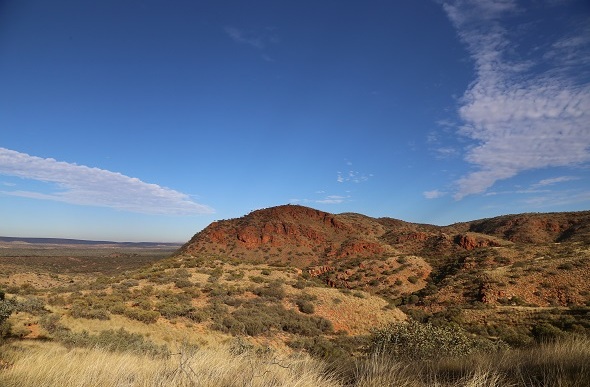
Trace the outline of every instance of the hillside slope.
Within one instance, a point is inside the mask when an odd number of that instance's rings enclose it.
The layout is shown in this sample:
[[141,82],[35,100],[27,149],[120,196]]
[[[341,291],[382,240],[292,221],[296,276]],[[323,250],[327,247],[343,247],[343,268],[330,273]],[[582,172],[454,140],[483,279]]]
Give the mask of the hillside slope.
[[[438,296],[431,296],[432,301],[461,303],[490,302],[514,298],[533,304],[549,305],[554,304],[565,305],[572,302],[582,302],[584,297],[575,289],[568,290],[567,282],[581,283],[587,272],[588,260],[569,262],[577,256],[584,257],[590,238],[590,211],[563,213],[510,215],[443,226],[412,223],[390,218],[375,218],[353,213],[333,214],[298,205],[285,205],[255,211],[241,218],[215,222],[197,234],[179,250],[178,256],[199,256],[221,257],[243,263],[260,263],[300,268],[309,276],[320,277],[331,287],[366,290],[390,299],[417,292],[427,287],[439,289]],[[542,292],[525,281],[548,282],[535,273],[553,271],[558,267],[574,267],[566,276],[556,276],[557,280]],[[521,274],[522,280],[507,277],[523,267],[531,269]],[[493,284],[507,282],[515,286],[509,293]],[[552,257],[551,264],[544,262],[542,267],[539,258],[545,254]],[[470,277],[469,284],[456,278]],[[555,243],[565,243],[560,249]]]

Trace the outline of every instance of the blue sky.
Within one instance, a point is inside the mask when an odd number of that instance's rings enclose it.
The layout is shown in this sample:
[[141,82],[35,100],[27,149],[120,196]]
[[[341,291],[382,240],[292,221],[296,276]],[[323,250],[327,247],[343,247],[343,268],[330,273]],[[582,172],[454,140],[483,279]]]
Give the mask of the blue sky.
[[510,213],[590,210],[590,6],[586,0],[322,1],[5,0],[0,7],[0,235],[54,237],[130,241],[185,241],[214,220],[238,217],[256,209],[290,203],[309,206],[334,213],[352,212],[441,225]]

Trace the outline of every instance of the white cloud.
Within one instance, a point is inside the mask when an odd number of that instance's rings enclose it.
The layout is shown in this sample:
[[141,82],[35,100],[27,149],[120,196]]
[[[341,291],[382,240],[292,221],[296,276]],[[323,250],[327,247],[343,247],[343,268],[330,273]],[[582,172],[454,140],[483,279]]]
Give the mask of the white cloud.
[[360,173],[356,171],[351,170],[346,173],[338,172],[337,173],[337,182],[342,183],[346,182],[359,183],[367,181],[372,177],[373,177],[373,174],[368,174],[368,175]]
[[330,195],[323,199],[314,201],[317,203],[324,204],[339,204],[345,202],[349,197],[350,196]]
[[261,36],[257,35],[251,34],[246,33],[238,28],[228,26],[224,28],[224,29],[228,36],[237,43],[244,44],[251,46],[257,49],[264,49],[265,45]]
[[439,159],[444,159],[453,157],[457,155],[458,154],[458,150],[452,147],[442,147],[436,149],[437,155],[436,157]]
[[141,213],[179,215],[203,214],[214,213],[212,208],[195,202],[187,195],[174,190],[149,183],[111,171],[58,161],[51,158],[41,158],[0,147],[0,174],[57,184],[58,192],[47,193],[16,190],[0,192],[7,195],[58,201],[72,204],[108,207],[121,210]]
[[[538,46],[546,50],[533,56],[516,53],[515,33],[502,24],[508,15],[521,11],[516,1],[502,0],[483,1],[475,0],[446,1],[443,6],[456,28],[461,39],[466,45],[475,64],[476,78],[463,96],[459,114],[464,123],[459,133],[475,141],[475,145],[468,149],[465,159],[475,167],[474,171],[457,180],[456,199],[484,192],[499,180],[511,178],[523,171],[549,167],[566,167],[590,162],[590,131],[588,125],[590,121],[590,86],[584,76],[578,77],[569,65],[578,65],[590,55],[590,48],[584,35],[584,29],[572,32],[567,37],[558,38],[554,43]],[[565,57],[567,51],[567,62],[561,61],[558,66],[546,58]],[[543,65],[550,69],[539,72]]]
[[559,183],[570,181],[579,180],[579,178],[574,176],[561,176],[554,178],[544,179],[533,185],[533,187],[542,187],[552,185]]
[[434,199],[439,198],[447,194],[444,192],[437,190],[433,190],[431,191],[427,191],[423,192],[423,196],[427,199]]
[[530,206],[541,208],[546,208],[576,204],[590,201],[590,191],[571,191],[554,191],[548,194],[541,196],[536,196],[526,199],[525,203]]
[[[290,203],[307,203],[328,204],[340,204],[345,202],[350,201],[350,196],[334,195],[327,195],[320,199],[300,199],[294,198],[289,200]],[[315,193],[324,193],[323,191],[319,191]]]

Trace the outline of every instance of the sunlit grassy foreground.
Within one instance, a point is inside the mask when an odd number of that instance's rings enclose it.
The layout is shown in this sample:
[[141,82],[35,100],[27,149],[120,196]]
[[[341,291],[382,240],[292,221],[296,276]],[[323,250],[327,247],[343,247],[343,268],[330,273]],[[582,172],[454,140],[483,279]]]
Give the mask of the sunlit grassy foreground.
[[69,350],[57,344],[43,343],[30,348],[14,348],[7,351],[14,362],[12,366],[0,371],[0,385],[6,387],[29,387],[58,386],[62,387],[95,386],[272,386],[338,386],[324,374],[321,363],[306,356],[287,357],[283,358],[274,355],[249,353],[232,354],[227,347],[213,349],[207,348],[182,351],[165,359],[157,359],[125,353],[115,353],[97,349],[87,349],[77,348]]
[[126,353],[114,353],[99,349],[78,348],[68,349],[56,343],[17,344],[0,347],[2,358],[10,364],[0,367],[0,387],[87,386],[302,386],[322,387],[327,386],[463,386],[467,387],[518,386],[587,386],[590,379],[590,340],[582,338],[542,345],[528,350],[506,350],[495,353],[474,354],[467,357],[439,359],[431,361],[397,361],[384,354],[341,364],[330,364],[331,371],[327,371],[326,364],[303,355],[280,356],[271,352],[239,351],[226,346],[214,348],[182,349],[166,358],[156,358]]

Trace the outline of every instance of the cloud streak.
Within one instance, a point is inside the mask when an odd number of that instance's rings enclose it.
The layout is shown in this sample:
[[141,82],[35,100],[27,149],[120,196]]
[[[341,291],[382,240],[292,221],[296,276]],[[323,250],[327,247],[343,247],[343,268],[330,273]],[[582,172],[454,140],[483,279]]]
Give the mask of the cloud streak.
[[8,195],[63,202],[71,204],[107,207],[125,211],[141,213],[167,215],[184,215],[209,214],[214,212],[212,208],[195,202],[187,195],[171,189],[154,184],[147,183],[135,178],[111,171],[58,161],[54,159],[37,157],[0,147],[0,174],[33,180],[56,184],[59,190],[49,193],[17,190],[5,190],[0,193]]
[[351,197],[350,196],[334,195],[328,195],[320,199],[298,199],[294,198],[289,201],[291,203],[307,203],[328,204],[339,204],[349,202]]
[[359,183],[367,181],[372,177],[373,177],[373,174],[366,175],[358,172],[356,171],[351,170],[346,173],[338,172],[337,173],[337,182],[342,183],[346,182]]
[[547,44],[538,46],[535,52],[519,53],[517,41],[526,30],[510,30],[505,23],[510,17],[523,11],[515,0],[457,0],[444,2],[443,7],[469,52],[475,65],[476,78],[464,94],[458,114],[464,123],[458,132],[475,142],[467,151],[465,158],[475,169],[456,181],[455,199],[484,192],[498,181],[516,176],[523,171],[551,167],[565,167],[583,164],[590,161],[590,131],[588,127],[590,120],[590,86],[584,76],[576,76],[578,67],[590,56],[590,39],[586,37],[587,28],[580,28]]
[[544,187],[560,183],[571,181],[579,180],[579,178],[574,176],[561,176],[554,178],[544,179],[533,185],[534,188],[540,187]]
[[228,26],[224,28],[227,35],[236,43],[248,45],[252,47],[260,50],[264,49],[265,45],[264,41],[262,36],[250,34],[247,34],[243,31],[237,28]]
[[446,195],[446,192],[443,192],[439,190],[433,190],[431,191],[427,191],[423,192],[423,196],[427,199],[434,199],[442,197]]

